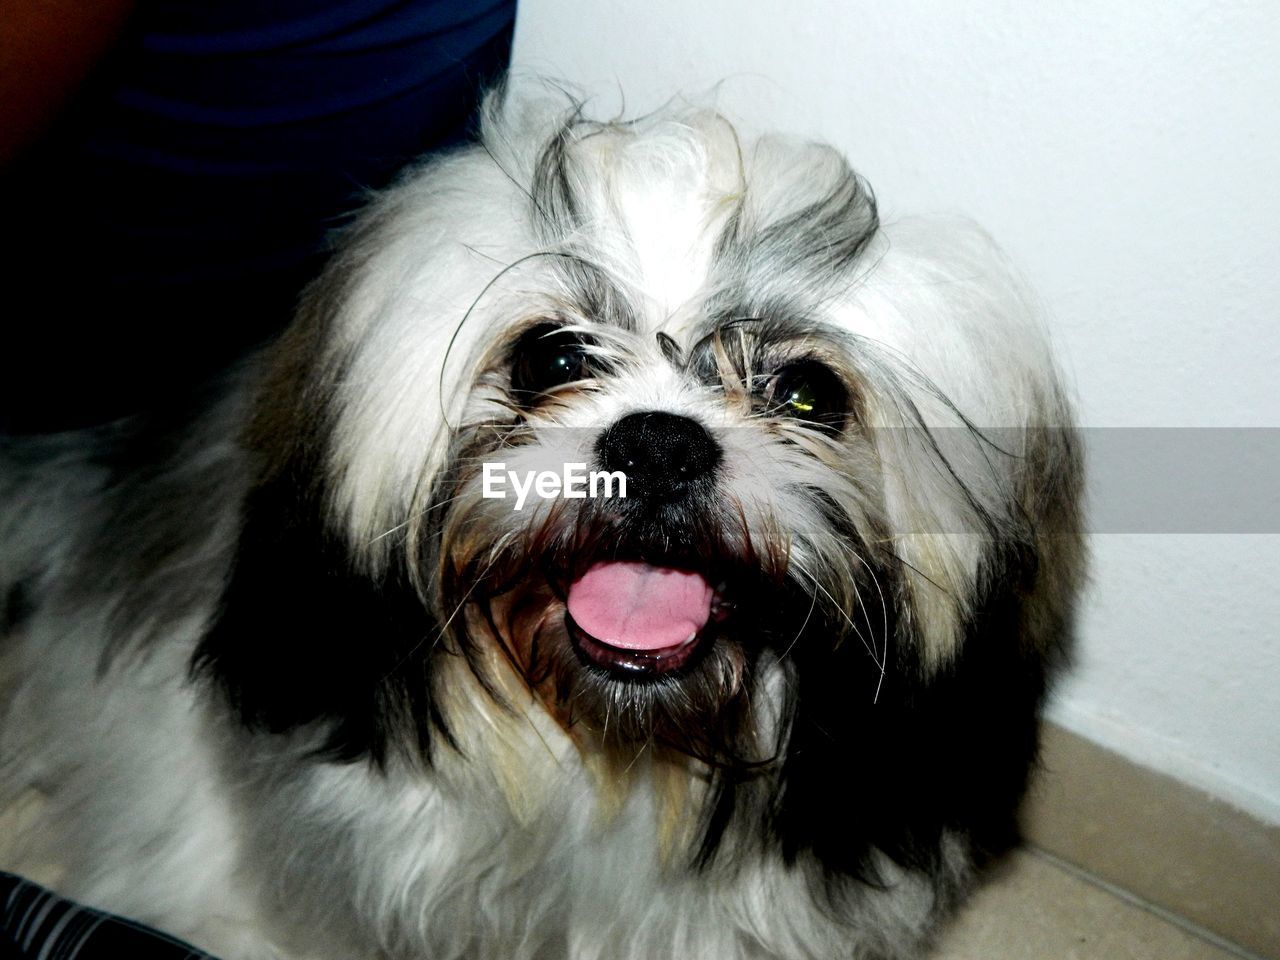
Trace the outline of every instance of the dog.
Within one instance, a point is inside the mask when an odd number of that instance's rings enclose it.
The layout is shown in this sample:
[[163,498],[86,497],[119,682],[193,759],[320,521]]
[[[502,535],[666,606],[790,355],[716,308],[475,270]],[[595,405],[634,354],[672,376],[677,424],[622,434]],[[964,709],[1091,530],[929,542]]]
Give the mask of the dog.
[[[3,471],[3,783],[8,799],[34,792],[43,800],[22,838],[22,856],[57,865],[62,893],[157,926],[229,959],[384,957],[608,960],[921,957],[985,864],[1016,842],[1015,812],[1036,759],[1039,706],[1068,652],[1084,559],[1080,532],[1081,458],[1069,402],[1035,298],[982,231],[956,219],[880,221],[871,190],[834,148],[779,136],[747,136],[713,110],[676,104],[636,121],[592,121],[569,99],[506,87],[486,99],[478,142],[414,166],[355,219],[280,341],[180,407],[94,431],[5,443]],[[581,469],[610,482],[593,497]]]

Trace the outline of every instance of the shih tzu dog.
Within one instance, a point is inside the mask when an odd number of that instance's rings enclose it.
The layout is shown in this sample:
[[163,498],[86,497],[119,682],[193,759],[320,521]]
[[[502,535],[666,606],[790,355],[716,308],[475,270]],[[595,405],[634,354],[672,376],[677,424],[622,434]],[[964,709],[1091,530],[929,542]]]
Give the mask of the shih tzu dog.
[[1014,814],[1036,754],[1038,706],[1067,646],[1080,567],[1080,453],[1035,303],[982,232],[956,221],[880,224],[870,189],[832,148],[775,137],[747,138],[714,112],[674,107],[635,122],[591,122],[574,105],[510,93],[489,97],[479,142],[412,169],[358,218],[282,340],[190,410],[81,435],[7,444],[2,465],[3,797],[37,791],[45,799],[21,839],[24,856],[58,864],[63,893],[160,927],[228,958],[561,959],[918,958],[983,863],[1015,840]]

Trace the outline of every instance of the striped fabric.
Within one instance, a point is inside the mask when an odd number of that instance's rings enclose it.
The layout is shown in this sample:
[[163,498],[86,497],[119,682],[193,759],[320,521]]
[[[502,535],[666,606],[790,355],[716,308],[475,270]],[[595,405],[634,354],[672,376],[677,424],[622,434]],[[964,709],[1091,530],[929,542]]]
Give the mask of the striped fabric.
[[179,940],[129,920],[79,905],[17,876],[0,872],[0,960],[164,960],[215,960],[211,956]]

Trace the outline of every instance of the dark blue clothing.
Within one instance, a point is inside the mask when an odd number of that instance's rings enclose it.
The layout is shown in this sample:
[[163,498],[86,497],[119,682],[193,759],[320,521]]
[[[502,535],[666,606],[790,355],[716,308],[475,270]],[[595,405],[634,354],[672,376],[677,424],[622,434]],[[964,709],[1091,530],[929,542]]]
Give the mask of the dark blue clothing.
[[385,185],[404,164],[428,150],[466,138],[480,90],[508,65],[515,0],[143,0],[125,35],[53,132],[4,174],[0,186],[9,248],[0,271],[21,308],[8,314],[0,360],[0,429],[37,429],[100,421],[146,406],[221,366],[280,329],[302,284],[318,270],[325,234],[358,204],[364,189]]
[[212,956],[172,937],[124,918],[103,913],[62,898],[35,884],[8,873],[0,873],[0,960],[157,960],[216,960]]

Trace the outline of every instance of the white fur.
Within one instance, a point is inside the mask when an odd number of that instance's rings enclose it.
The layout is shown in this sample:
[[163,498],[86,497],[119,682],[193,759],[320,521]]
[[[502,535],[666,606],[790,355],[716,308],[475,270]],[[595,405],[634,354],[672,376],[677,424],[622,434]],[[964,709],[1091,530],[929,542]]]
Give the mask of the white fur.
[[[4,641],[3,800],[34,786],[49,797],[26,856],[59,860],[66,893],[161,926],[231,959],[395,957],[605,960],[914,957],[937,916],[930,886],[884,859],[887,889],[866,889],[837,920],[813,899],[807,873],[747,850],[740,868],[691,873],[663,853],[660,772],[641,754],[616,805],[600,797],[601,776],[535,700],[514,683],[515,713],[495,709],[460,663],[450,686],[451,723],[463,738],[467,761],[445,749],[429,772],[393,759],[385,777],[363,765],[301,760],[322,731],[271,738],[239,730],[214,694],[187,681],[187,664],[214,602],[100,674],[104,642],[114,638],[112,583],[54,591],[42,614]],[[532,425],[539,442],[510,451],[508,469],[537,469],[585,459],[596,430],[630,411],[658,409],[697,417],[726,448],[726,489],[764,539],[776,525],[795,537],[794,567],[818,585],[834,566],[857,561],[824,554],[820,517],[787,484],[805,476],[829,485],[852,517],[884,523],[920,576],[914,585],[928,663],[941,664],[954,652],[961,607],[974,588],[983,540],[966,530],[965,506],[910,434],[886,429],[907,425],[897,391],[905,391],[929,425],[1003,427],[1054,424],[1053,366],[1032,304],[984,235],[967,224],[906,221],[881,230],[855,273],[823,297],[819,319],[880,347],[899,379],[868,399],[872,440],[849,449],[845,474],[826,474],[803,449],[757,433],[753,422],[665,364],[652,335],[662,330],[686,348],[714,279],[714,241],[745,191],[744,220],[765,224],[801,207],[840,164],[833,152],[781,139],[742,142],[719,116],[688,112],[629,127],[602,127],[573,146],[579,187],[590,202],[579,234],[559,247],[596,262],[639,304],[640,330],[616,348],[628,363],[611,385]],[[496,162],[474,148],[428,162],[375,202],[340,267],[350,274],[323,361],[345,371],[334,387],[333,502],[352,549],[375,570],[404,542],[399,533],[445,460],[450,429],[492,415],[495,396],[469,386],[497,337],[548,312],[589,328],[598,318],[573,315],[544,240],[529,222],[524,185],[548,128],[545,106],[524,117],[491,118],[486,136]],[[43,564],[42,584],[77,577],[76,541],[93,508],[97,479],[73,463],[9,483],[0,534],[9,560],[0,590]],[[967,486],[998,516],[1007,508],[1016,468],[974,449],[953,456]],[[201,570],[224,570],[236,520],[234,490],[220,512],[224,526],[193,542],[184,561]],[[953,838],[945,867],[963,885],[970,854]],[[758,710],[763,723],[781,708],[775,684],[763,683]],[[884,657],[889,638],[862,637],[871,657]],[[783,292],[794,277],[769,278]]]

